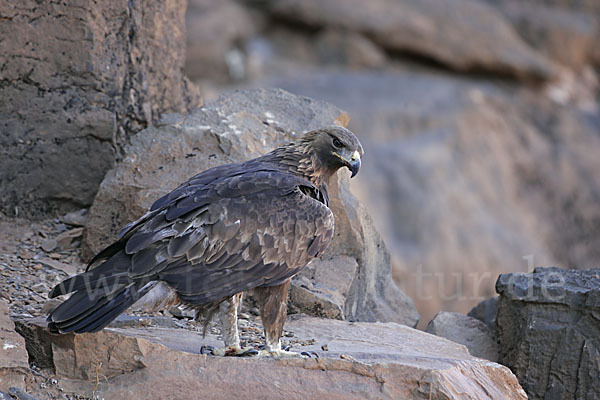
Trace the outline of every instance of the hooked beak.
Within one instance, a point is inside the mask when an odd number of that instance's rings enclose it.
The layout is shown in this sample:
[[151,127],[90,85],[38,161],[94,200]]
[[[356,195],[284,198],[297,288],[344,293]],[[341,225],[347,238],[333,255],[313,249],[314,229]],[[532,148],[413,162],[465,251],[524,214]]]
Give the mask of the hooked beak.
[[342,152],[342,154],[336,154],[339,158],[343,160],[345,164],[351,172],[351,178],[358,174],[361,164],[361,157],[359,151],[355,151],[352,153],[346,152]]

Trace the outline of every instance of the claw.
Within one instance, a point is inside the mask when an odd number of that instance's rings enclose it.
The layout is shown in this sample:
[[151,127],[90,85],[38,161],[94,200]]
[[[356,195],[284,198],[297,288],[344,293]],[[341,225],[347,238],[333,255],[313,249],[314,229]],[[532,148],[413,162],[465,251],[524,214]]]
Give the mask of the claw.
[[259,353],[259,351],[255,349],[251,348],[238,355],[240,357],[253,357],[258,355]]
[[287,345],[283,347],[282,346],[282,350],[286,351],[290,351],[290,350],[292,346],[291,345]]
[[207,354],[214,355],[214,352],[215,350],[213,346],[202,345],[200,350],[200,354]]
[[307,358],[314,358],[318,359],[319,358],[319,354],[314,351],[307,352],[305,351],[300,353],[303,356]]
[[258,351],[252,348],[243,348],[239,346],[235,345],[226,346],[221,348],[216,349],[211,346],[202,346],[201,351],[202,352],[202,349],[209,350],[210,353],[201,353],[204,354],[210,354],[216,356],[251,356],[259,353]]

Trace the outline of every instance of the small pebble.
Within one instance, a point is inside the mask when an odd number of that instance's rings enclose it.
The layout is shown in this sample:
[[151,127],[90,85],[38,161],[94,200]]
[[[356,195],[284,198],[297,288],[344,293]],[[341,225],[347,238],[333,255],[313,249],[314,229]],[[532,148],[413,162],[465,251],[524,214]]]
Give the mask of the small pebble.
[[321,347],[321,350],[324,351],[328,351],[328,346],[327,344],[323,344]]
[[54,250],[55,250],[58,245],[58,241],[52,238],[42,240],[41,247],[45,252],[50,252]]

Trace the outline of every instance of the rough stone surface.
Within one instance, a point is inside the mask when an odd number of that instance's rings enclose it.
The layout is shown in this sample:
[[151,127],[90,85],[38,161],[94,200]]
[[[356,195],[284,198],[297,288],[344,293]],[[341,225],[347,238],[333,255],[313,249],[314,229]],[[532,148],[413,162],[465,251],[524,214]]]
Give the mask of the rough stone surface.
[[[132,138],[131,145],[126,148],[124,160],[108,173],[89,212],[84,244],[87,248],[87,255],[97,252],[112,241],[121,227],[142,215],[155,200],[192,176],[207,168],[226,163],[242,161],[260,155],[306,131],[338,122],[347,122],[347,114],[324,102],[296,96],[281,90],[236,91],[185,116],[171,114],[155,127],[151,127]],[[330,186],[331,206],[336,219],[336,231],[334,239],[323,259],[313,261],[315,271],[333,266],[340,271],[346,271],[344,281],[336,282],[334,274],[318,273],[325,281],[313,281],[313,300],[304,298],[298,305],[301,311],[362,321],[394,321],[414,326],[419,318],[412,302],[394,283],[391,274],[389,255],[366,210],[346,188],[351,184],[343,171]],[[321,309],[329,310],[322,314]]]
[[[96,370],[101,377],[97,394],[105,398],[193,398],[210,390],[211,398],[224,399],[239,397],[270,398],[386,399],[391,398],[438,399],[526,399],[525,394],[508,368],[472,357],[464,346],[394,323],[352,323],[301,316],[287,322],[286,327],[297,337],[309,339],[315,344],[301,348],[306,351],[318,351],[322,356],[318,359],[267,360],[215,357],[198,354],[201,345],[220,343],[215,335],[208,335],[204,340],[198,333],[169,329],[107,329],[95,334],[49,336],[58,377],[73,379],[60,379],[65,392],[87,392],[95,386]],[[325,343],[329,351],[320,350]],[[223,379],[227,375],[236,379]]]
[[536,268],[533,273],[503,274],[498,279],[496,287],[499,294],[497,323],[501,349],[500,362],[510,367],[531,399],[595,399],[600,397],[600,389],[598,385],[600,348],[600,268],[580,271],[555,268]]
[[493,331],[482,322],[474,318],[458,313],[441,311],[428,324],[425,331],[430,333],[464,345],[468,348],[469,352],[474,356],[486,359],[494,362],[498,362],[499,349]]
[[25,384],[24,378],[29,367],[27,353],[25,346],[25,340],[19,334],[15,332],[13,323],[9,316],[8,304],[5,300],[0,300],[0,391],[8,391],[12,387],[23,388]]
[[28,0],[18,2],[2,0],[0,6],[0,52],[0,99],[0,153],[0,210],[8,215],[38,215],[49,212],[56,213],[91,204],[95,193],[106,171],[112,167],[116,156],[127,136],[145,127],[166,112],[182,112],[200,102],[181,72],[184,60],[185,38],[184,16],[186,0],[171,0],[157,3],[128,1],[92,2],[82,1],[53,3]]
[[358,268],[358,264],[355,259],[347,256],[340,256],[311,263],[293,279],[290,294],[290,307],[292,312],[303,312],[311,315],[328,318],[345,319],[345,302]]
[[553,76],[553,67],[547,59],[526,45],[500,15],[492,8],[478,1],[456,0],[441,2],[435,0],[415,1],[374,0],[367,2],[359,0],[286,0],[273,2],[272,9],[276,16],[296,21],[315,27],[331,27],[361,32],[389,51],[419,55],[459,71],[480,70],[527,79],[544,80]]

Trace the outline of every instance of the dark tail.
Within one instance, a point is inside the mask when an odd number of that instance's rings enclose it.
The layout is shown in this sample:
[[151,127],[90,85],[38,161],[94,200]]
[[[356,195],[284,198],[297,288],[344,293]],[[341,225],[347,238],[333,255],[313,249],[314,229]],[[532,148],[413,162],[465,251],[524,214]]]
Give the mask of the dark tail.
[[145,285],[141,282],[133,282],[126,286],[120,286],[111,293],[89,293],[85,290],[81,290],[76,292],[67,300],[55,309],[48,317],[48,327],[52,332],[63,333],[76,332],[74,333],[95,332],[101,330],[144,295],[151,289],[152,285],[149,284]]
[[47,319],[49,329],[53,332],[65,333],[72,332],[78,333],[91,332],[96,332],[102,329],[148,292],[152,287],[147,280],[132,280],[127,273],[130,257],[121,252],[93,269],[70,278],[55,287],[50,293],[50,298],[69,293],[73,293],[70,298],[65,301],[49,314]]

